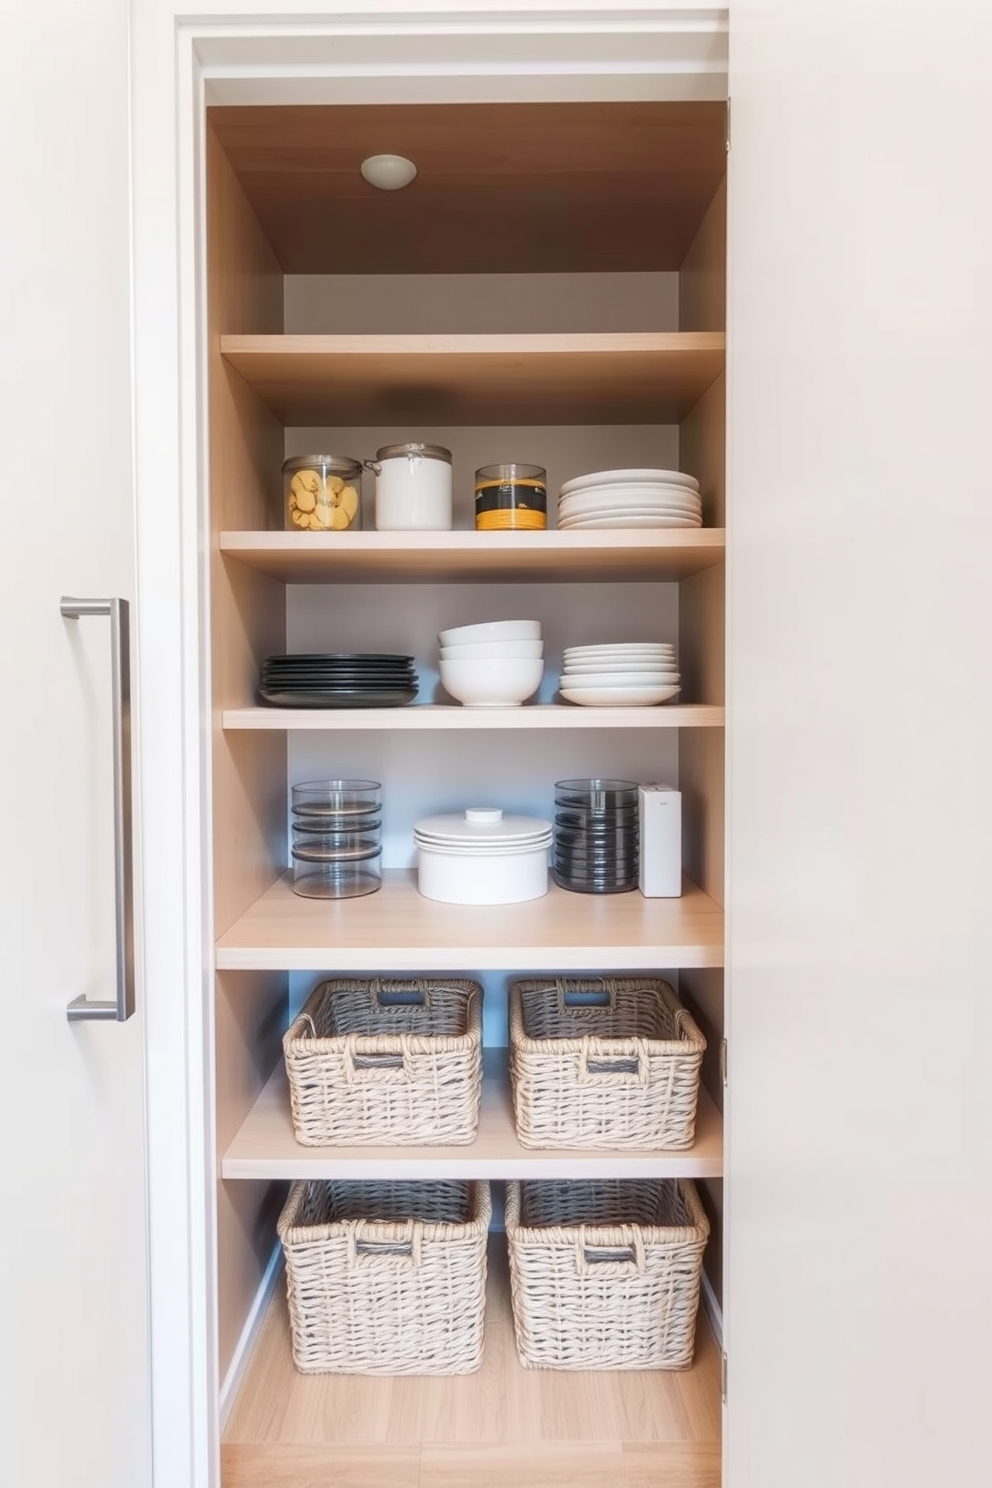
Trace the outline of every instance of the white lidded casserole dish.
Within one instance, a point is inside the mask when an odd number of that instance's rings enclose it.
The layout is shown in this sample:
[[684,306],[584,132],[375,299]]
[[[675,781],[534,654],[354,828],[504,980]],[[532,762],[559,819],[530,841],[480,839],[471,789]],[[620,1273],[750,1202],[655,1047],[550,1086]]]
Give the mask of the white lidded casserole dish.
[[545,896],[548,888],[548,854],[553,834],[552,823],[536,817],[505,816],[499,807],[475,807],[461,813],[426,818],[415,824],[414,839],[418,856],[418,889],[422,896],[442,902],[470,905],[497,905],[517,903]]

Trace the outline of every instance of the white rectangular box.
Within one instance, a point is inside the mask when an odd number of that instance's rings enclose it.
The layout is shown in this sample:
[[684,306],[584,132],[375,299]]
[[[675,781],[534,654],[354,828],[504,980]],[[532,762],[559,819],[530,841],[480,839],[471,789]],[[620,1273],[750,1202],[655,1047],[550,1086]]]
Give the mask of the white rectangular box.
[[639,787],[640,853],[639,887],[645,897],[680,897],[682,892],[682,856],[681,791],[665,785],[652,784]]

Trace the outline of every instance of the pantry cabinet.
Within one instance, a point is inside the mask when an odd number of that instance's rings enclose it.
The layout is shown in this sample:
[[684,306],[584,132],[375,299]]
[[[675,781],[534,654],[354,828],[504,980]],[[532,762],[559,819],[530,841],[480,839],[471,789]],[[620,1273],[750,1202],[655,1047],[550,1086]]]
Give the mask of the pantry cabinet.
[[[482,17],[353,3],[330,18],[297,4],[292,27],[250,6],[231,20],[149,0],[135,7],[135,265],[139,590],[145,739],[185,767],[145,783],[151,1077],[153,1294],[165,1380],[193,1361],[178,1418],[196,1484],[365,1480],[416,1484],[555,1481],[747,1488],[913,1488],[989,1481],[989,1448],[977,1426],[986,1392],[988,1097],[980,1063],[988,1029],[988,714],[982,702],[988,611],[988,207],[982,143],[988,26],[979,6],[957,0],[954,25],[921,7],[736,2],[730,14],[730,156],[725,150],[725,16],[701,6],[536,12],[507,4]],[[289,1363],[273,1227],[287,1179],[304,1175],[567,1176],[690,1174],[705,1184],[714,1230],[697,1361],[691,1373],[586,1379],[514,1374],[505,1297],[493,1287],[490,1353],[472,1396],[435,1381],[302,1380]],[[688,1153],[549,1158],[519,1148],[508,1121],[500,1053],[505,979],[515,971],[669,972],[698,1012],[711,1044],[696,1144]],[[319,975],[337,972],[458,971],[485,979],[490,1055],[478,1151],[307,1152],[293,1142],[278,1056],[287,1018]],[[686,891],[679,901],[589,900],[560,891],[506,914],[448,911],[419,899],[410,872],[411,822],[483,791],[498,803],[547,815],[555,778],[603,772],[678,781],[686,799]],[[320,177],[321,146],[293,131],[297,105],[344,132],[369,109],[397,130],[403,113],[473,105],[574,114],[532,200],[534,258],[488,256],[487,232],[419,232],[403,238],[381,217],[356,258],[321,256],[345,166]],[[474,466],[507,456],[548,465],[551,489],[585,468],[678,464],[701,479],[707,519],[702,532],[475,535],[464,500]],[[286,455],[322,447],[362,456],[394,438],[425,437],[455,450],[457,532],[408,539],[369,530],[340,539],[282,531],[280,466]],[[286,792],[291,781],[328,773],[372,775],[384,784],[386,883],[368,899],[320,907],[294,896],[286,878]],[[443,624],[525,612],[545,624],[550,683],[535,705],[478,721],[434,694],[432,637]],[[411,650],[423,679],[417,707],[332,716],[263,711],[253,697],[260,659],[281,649]],[[679,643],[685,687],[677,706],[596,714],[553,701],[554,659],[571,639],[625,639],[630,628]],[[623,259],[634,228],[612,198],[588,228],[561,205],[618,118],[614,174],[630,169],[653,109],[681,122],[651,263]],[[375,291],[376,276],[459,277],[491,275],[483,295]],[[468,170],[461,190],[484,229],[489,206],[514,243],[512,193],[491,195]],[[173,1317],[155,1259],[181,1234],[189,1274],[172,1269]],[[556,275],[603,276],[570,304]],[[645,274],[632,324],[619,280]],[[170,1058],[174,1142],[161,1142]],[[538,114],[530,114],[530,162],[542,160]]]

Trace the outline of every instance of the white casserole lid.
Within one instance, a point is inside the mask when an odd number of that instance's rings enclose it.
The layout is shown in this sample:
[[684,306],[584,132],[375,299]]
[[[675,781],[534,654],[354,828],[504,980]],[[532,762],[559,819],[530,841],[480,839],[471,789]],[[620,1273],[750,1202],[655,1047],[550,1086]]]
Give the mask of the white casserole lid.
[[505,816],[500,807],[472,807],[459,814],[441,815],[424,819],[414,825],[414,840],[420,845],[456,852],[461,847],[475,852],[489,849],[499,852],[515,848],[521,850],[544,845],[550,840],[553,830],[551,822],[543,819],[523,816]]

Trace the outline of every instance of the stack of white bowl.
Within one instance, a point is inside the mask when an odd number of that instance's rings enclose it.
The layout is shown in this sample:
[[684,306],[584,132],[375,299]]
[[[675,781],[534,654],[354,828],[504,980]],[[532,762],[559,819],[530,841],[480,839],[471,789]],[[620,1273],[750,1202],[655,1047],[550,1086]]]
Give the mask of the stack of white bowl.
[[567,701],[586,706],[650,706],[669,701],[680,692],[680,678],[674,645],[667,643],[632,643],[574,646],[565,649],[562,673],[559,680],[561,694]]
[[543,674],[543,646],[540,621],[509,620],[486,622],[445,630],[439,634],[441,683],[448,692],[466,707],[498,707],[519,706],[539,689]]
[[694,477],[675,471],[640,468],[598,472],[575,478],[561,486],[558,503],[558,529],[655,528],[698,527],[702,525],[702,509],[698,482]]

